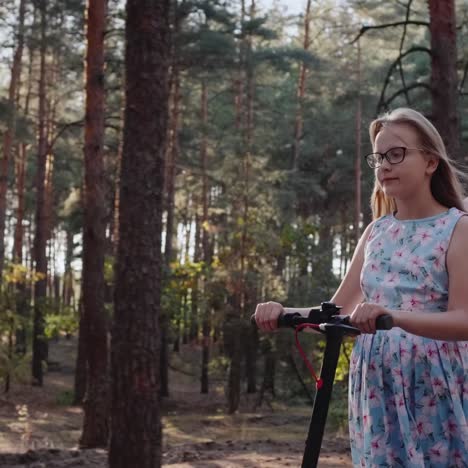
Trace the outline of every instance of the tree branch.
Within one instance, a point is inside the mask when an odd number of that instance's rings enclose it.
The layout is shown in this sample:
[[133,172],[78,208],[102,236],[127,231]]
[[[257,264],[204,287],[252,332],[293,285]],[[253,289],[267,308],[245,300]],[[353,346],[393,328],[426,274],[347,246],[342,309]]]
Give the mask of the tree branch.
[[395,27],[405,25],[414,25],[430,27],[428,22],[411,20],[412,21],[402,21],[391,23],[387,23],[379,25],[373,26],[362,26],[360,31],[357,37],[349,44],[354,44],[360,37],[364,35],[367,31],[375,29],[383,29],[391,27]]
[[414,83],[410,85],[403,89],[401,89],[392,95],[388,100],[383,103],[386,108],[389,104],[400,95],[406,92],[420,87],[428,90],[431,91],[431,87],[426,83]]
[[[406,23],[403,28],[403,32],[400,43],[399,52],[399,56],[401,56],[406,35],[407,29],[407,23]],[[403,69],[402,62],[403,61],[399,60],[399,65],[398,66],[400,74],[402,85],[405,90],[406,87],[406,83]],[[406,13],[405,22],[409,21],[409,18],[411,10],[411,4],[413,0],[409,0],[406,9]],[[410,101],[408,92],[405,92],[405,96],[408,107],[410,105]]]
[[460,83],[459,89],[459,93],[460,95],[464,95],[463,90],[466,79],[468,72],[468,61],[465,65],[462,79]]
[[[397,65],[399,65],[404,57],[413,53],[418,52],[424,52],[431,55],[431,50],[425,47],[420,46],[416,46],[409,49],[405,52],[397,57],[395,61],[391,64],[389,68],[385,79],[384,84],[379,101],[377,107],[377,113],[379,113],[382,108],[385,101],[385,93],[388,86],[390,82],[390,79]],[[406,88],[405,84],[403,88]]]
[[47,147],[47,154],[51,152],[53,148],[53,147],[60,136],[69,128],[75,126],[79,126],[83,125],[84,121],[83,119],[76,121],[65,124],[61,127],[55,135],[50,141]]

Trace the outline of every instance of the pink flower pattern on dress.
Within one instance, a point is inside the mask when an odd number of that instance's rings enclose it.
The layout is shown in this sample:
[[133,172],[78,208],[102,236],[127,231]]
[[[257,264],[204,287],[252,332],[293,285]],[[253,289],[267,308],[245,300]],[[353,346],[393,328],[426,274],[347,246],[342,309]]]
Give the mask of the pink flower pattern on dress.
[[[395,328],[372,335],[361,334],[356,340],[351,359],[349,390],[349,423],[353,465],[367,467],[442,468],[468,466],[468,342],[448,342],[420,337]],[[446,268],[446,257],[451,236],[457,222],[464,214],[454,207],[445,213],[421,220],[400,221],[391,215],[381,218],[375,222],[365,247],[365,258],[360,280],[363,294],[366,301],[380,304],[384,307],[409,313],[416,311],[443,312],[447,310],[448,296],[448,274]]]

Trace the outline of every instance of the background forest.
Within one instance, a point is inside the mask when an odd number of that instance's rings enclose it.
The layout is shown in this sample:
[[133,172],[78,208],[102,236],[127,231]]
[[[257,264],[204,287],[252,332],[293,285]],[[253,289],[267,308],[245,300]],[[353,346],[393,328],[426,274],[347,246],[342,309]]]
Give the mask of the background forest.
[[[73,402],[84,405],[82,447],[106,446],[109,432],[110,392],[117,398],[121,382],[134,378],[145,365],[131,345],[154,339],[162,409],[172,392],[170,368],[189,373],[205,398],[222,389],[227,414],[239,412],[243,395],[256,394],[249,402],[255,407],[280,401],[293,405],[313,399],[313,380],[293,349],[294,337],[288,332],[260,336],[249,321],[257,303],[271,299],[293,307],[313,306],[330,299],[345,272],[360,234],[371,218],[369,201],[374,176],[362,157],[370,151],[367,127],[377,114],[404,105],[424,112],[440,129],[452,157],[462,165],[468,161],[468,2],[407,0],[303,0],[301,14],[289,14],[286,2],[251,0],[171,0],[156,2],[119,1],[49,0],[0,1],[0,129],[2,140],[0,163],[0,385],[6,394],[17,381],[47,387],[48,346],[60,336],[78,336]],[[153,3],[167,34],[158,36],[153,51],[143,37],[150,24],[148,5]],[[335,391],[345,396],[350,342],[344,344]],[[130,51],[147,51],[155,68],[167,65],[160,75],[152,75]],[[157,135],[153,162],[145,168],[143,135]],[[317,368],[324,343],[312,336],[305,345]],[[139,189],[146,190],[146,205],[131,202]],[[138,357],[130,367],[119,366],[129,353]],[[145,91],[153,94],[162,111],[152,102],[145,106]],[[118,463],[116,440],[110,466],[133,466]],[[140,232],[160,246],[137,241]],[[160,225],[151,222],[154,208],[160,216]],[[346,426],[345,402],[338,420]],[[114,433],[123,420],[115,417]],[[139,107],[129,100],[139,96]],[[144,328],[155,336],[140,334]]]

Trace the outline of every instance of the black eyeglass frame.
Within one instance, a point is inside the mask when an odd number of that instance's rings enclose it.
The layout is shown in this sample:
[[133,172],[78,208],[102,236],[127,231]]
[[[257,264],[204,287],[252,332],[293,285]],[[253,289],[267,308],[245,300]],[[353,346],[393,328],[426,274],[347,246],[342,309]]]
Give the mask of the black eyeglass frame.
[[[374,169],[379,167],[382,165],[384,158],[390,163],[388,164],[394,165],[399,164],[403,162],[406,156],[407,150],[412,150],[425,151],[420,148],[414,148],[399,146],[397,147],[393,147],[386,151],[385,153],[377,152],[370,153],[364,156],[365,159],[370,168]],[[403,150],[402,156],[400,160],[392,162],[388,157],[388,153],[397,149]],[[372,159],[368,159],[375,155],[380,155],[380,161],[376,164],[373,162],[369,162],[374,160]]]

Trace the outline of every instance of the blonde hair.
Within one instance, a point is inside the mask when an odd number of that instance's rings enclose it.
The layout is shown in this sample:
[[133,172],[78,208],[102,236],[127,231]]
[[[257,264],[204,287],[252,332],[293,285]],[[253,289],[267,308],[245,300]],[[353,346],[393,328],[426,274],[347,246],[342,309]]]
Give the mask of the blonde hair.
[[[448,155],[442,139],[439,133],[432,123],[420,113],[408,108],[398,108],[378,118],[371,123],[369,129],[370,138],[373,148],[375,144],[375,140],[378,134],[387,124],[401,124],[409,126],[416,132],[420,141],[421,148],[428,153],[435,155],[439,158],[439,164],[431,179],[431,193],[439,203],[449,208],[454,207],[463,210],[463,201],[464,193],[461,181],[465,177],[461,171],[455,167],[455,163]],[[393,212],[397,209],[395,199],[386,196],[376,177],[371,200],[373,220]]]

